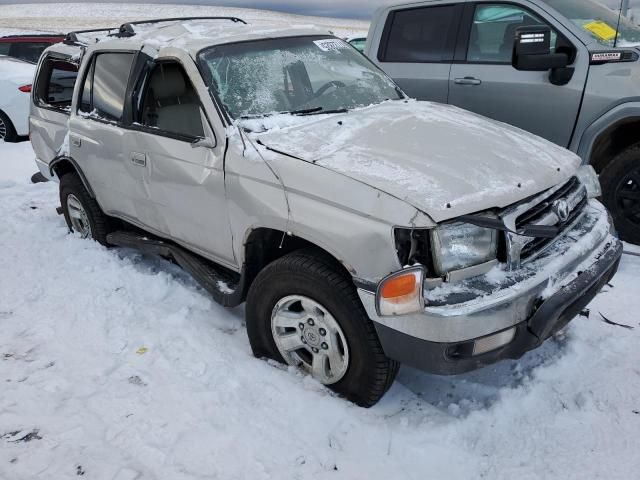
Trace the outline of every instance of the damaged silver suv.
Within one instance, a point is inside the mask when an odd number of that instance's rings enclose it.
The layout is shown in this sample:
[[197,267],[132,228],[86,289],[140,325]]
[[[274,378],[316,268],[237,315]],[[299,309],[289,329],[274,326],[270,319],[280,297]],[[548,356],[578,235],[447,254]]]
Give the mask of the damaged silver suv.
[[[595,198],[600,194],[598,178],[576,155],[521,130],[448,106],[409,99],[385,74],[344,41],[312,28],[250,27],[238,18],[197,18],[134,22],[110,31],[74,32],[61,44],[49,48],[41,58],[32,97],[31,138],[41,173],[60,182],[61,209],[72,232],[110,246],[125,246],[168,258],[186,269],[221,304],[231,308],[246,301],[247,328],[254,355],[301,367],[331,389],[362,406],[373,406],[391,386],[401,362],[443,375],[464,372],[507,358],[517,358],[539,345],[568,323],[615,273],[622,253],[607,211]],[[69,96],[51,93],[51,79],[60,71],[78,77]]]

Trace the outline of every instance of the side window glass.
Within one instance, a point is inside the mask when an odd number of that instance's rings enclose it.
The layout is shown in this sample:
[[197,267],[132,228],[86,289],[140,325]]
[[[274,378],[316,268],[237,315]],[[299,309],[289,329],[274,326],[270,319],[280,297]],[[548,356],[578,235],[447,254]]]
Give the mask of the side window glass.
[[74,88],[78,73],[77,65],[73,63],[52,58],[45,59],[41,67],[41,72],[37,81],[36,92],[37,103],[41,106],[57,109],[68,113],[70,110]]
[[390,30],[386,32],[387,40],[385,52],[381,61],[388,62],[438,62],[452,60],[452,52],[448,46],[448,41],[454,20],[455,6],[436,6],[406,10],[395,11],[386,28]]
[[180,64],[174,62],[157,64],[152,71],[146,86],[143,90],[139,123],[145,126],[190,139],[205,136],[201,117],[201,107],[197,93],[186,73]]
[[12,44],[9,55],[16,58],[29,62],[34,63],[38,62],[43,52],[50,44],[46,43],[19,42]]
[[[467,56],[467,61],[472,62],[499,63],[511,64],[513,49],[515,41],[516,29],[520,27],[546,25],[541,19],[531,12],[518,6],[502,4],[483,4],[476,7],[474,18],[470,35]],[[551,46],[554,50],[557,40],[557,33],[552,30]]]
[[9,55],[10,47],[11,47],[11,43],[7,42],[0,42],[0,55]]
[[97,55],[93,67],[93,78],[91,86],[92,113],[99,117],[109,120],[116,121],[122,120],[126,92],[129,76],[133,61],[134,55],[130,53],[103,53]]

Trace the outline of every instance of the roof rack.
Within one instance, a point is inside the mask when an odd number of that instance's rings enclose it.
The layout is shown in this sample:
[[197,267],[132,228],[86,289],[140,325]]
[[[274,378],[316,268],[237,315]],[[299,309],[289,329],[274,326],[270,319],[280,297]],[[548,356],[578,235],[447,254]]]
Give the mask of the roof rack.
[[248,23],[240,18],[234,17],[212,16],[200,16],[198,17],[180,17],[172,18],[150,19],[124,23],[124,24],[120,26],[117,36],[120,37],[131,37],[137,34],[136,33],[134,27],[136,25],[151,24],[169,22],[176,22],[192,20],[219,20],[230,21],[234,23],[241,23],[246,25]]
[[0,35],[0,38],[31,38],[31,37],[35,38],[44,37],[44,38],[51,37],[60,37],[65,35],[62,33],[33,33],[31,34],[14,34]]
[[62,43],[69,45],[82,46],[86,46],[86,43],[82,42],[78,39],[78,34],[82,34],[104,32],[110,32],[118,30],[117,26],[116,28],[106,28],[96,29],[78,30],[69,32],[65,37]]

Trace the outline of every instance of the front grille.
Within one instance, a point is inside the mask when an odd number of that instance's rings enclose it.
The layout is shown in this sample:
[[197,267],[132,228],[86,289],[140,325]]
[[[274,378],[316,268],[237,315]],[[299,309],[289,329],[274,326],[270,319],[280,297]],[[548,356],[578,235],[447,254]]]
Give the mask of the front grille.
[[[520,231],[524,227],[530,225],[537,225],[556,226],[561,233],[579,217],[588,203],[588,197],[585,187],[574,177],[552,194],[520,215],[516,219],[516,231]],[[553,242],[556,238],[534,238],[528,237],[522,246],[519,255],[519,261],[523,262],[535,256]],[[569,206],[568,218],[562,220],[554,211],[554,205],[560,200],[566,200]]]
[[516,220],[516,229],[518,230],[526,225],[535,225],[542,218],[550,213],[554,202],[563,198],[567,198],[571,193],[578,190],[581,186],[577,178],[574,177],[552,195],[526,212],[519,216]]

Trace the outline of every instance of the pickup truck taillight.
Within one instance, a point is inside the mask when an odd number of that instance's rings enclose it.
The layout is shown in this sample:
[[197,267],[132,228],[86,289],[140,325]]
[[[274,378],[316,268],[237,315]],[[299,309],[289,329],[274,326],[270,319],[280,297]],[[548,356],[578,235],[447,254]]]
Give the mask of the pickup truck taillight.
[[19,87],[18,89],[22,92],[26,93],[30,93],[32,90],[32,85],[28,84],[30,85],[24,85]]

